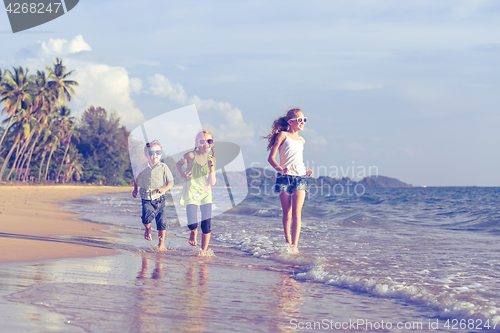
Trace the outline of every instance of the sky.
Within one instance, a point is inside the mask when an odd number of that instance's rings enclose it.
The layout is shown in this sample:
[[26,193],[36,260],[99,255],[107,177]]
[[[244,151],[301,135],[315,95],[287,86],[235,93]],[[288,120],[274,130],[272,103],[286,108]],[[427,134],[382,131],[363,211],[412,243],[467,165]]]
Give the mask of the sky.
[[92,104],[116,112],[130,131],[151,118],[195,103],[202,125],[213,133],[215,140],[235,143],[240,146],[246,166],[267,167],[267,141],[259,139],[270,132],[272,122],[292,107],[300,107],[309,120],[301,135],[305,138],[304,163],[315,172],[313,176],[349,177],[355,179],[376,174],[395,178],[415,186],[500,186],[500,111],[500,2],[493,0],[413,1],[379,0],[322,1],[173,1],[83,0],[73,9],[57,19],[16,34],[12,33],[6,12],[0,12],[0,68],[28,67],[33,74],[59,56],[80,84],[70,105],[74,115],[78,116]]

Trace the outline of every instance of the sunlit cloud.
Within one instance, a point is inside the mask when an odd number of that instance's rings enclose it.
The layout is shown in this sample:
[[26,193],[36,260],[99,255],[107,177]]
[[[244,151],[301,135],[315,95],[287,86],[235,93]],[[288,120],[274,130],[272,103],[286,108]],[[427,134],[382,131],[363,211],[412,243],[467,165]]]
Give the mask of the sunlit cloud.
[[75,70],[69,78],[78,82],[79,86],[75,87],[76,94],[70,105],[74,115],[79,116],[87,108],[91,106],[99,106],[105,108],[108,112],[115,111],[121,119],[122,124],[133,125],[143,121],[144,117],[141,111],[136,106],[129,94],[141,92],[143,82],[137,78],[130,78],[127,71],[124,67],[92,62],[82,57],[76,57],[72,55],[85,51],[92,51],[91,47],[84,39],[82,35],[78,35],[70,40],[49,38],[48,40],[42,40],[23,48],[17,52],[17,60],[26,64],[29,68],[42,70],[47,65],[51,65],[55,57],[62,58],[68,71]]
[[155,95],[168,98],[173,101],[181,105],[186,105],[195,104],[197,110],[201,112],[211,110],[217,110],[226,122],[217,126],[206,124],[203,125],[221,140],[235,140],[241,143],[250,144],[254,145],[254,140],[255,132],[252,124],[247,124],[243,119],[243,115],[241,110],[227,102],[220,102],[210,99],[203,99],[195,95],[190,98],[182,85],[178,83],[173,83],[167,78],[159,73],[149,78],[150,86],[150,92]]

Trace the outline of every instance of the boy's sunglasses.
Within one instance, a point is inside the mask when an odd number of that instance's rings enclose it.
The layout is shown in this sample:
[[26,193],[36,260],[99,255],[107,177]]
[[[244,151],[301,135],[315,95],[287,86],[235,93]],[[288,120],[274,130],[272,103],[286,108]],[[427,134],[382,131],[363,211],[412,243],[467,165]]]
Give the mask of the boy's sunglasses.
[[149,151],[147,152],[149,156],[153,156],[154,154],[161,155],[162,155],[162,150],[157,150],[155,151]]
[[300,117],[296,118],[289,119],[291,120],[297,120],[298,123],[302,123],[302,122],[306,123],[307,121],[307,117]]
[[198,143],[202,145],[205,144],[205,141],[209,144],[213,144],[214,140],[212,139],[210,139],[206,140],[201,139],[197,141],[199,142]]

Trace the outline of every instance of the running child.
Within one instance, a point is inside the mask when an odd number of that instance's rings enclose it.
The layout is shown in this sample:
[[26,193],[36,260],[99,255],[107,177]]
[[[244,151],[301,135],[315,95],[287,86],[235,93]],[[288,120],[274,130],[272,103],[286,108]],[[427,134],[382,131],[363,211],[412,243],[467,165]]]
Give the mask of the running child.
[[[278,173],[275,188],[275,192],[279,193],[283,214],[282,219],[286,243],[291,244],[293,253],[298,253],[298,244],[301,228],[301,214],[302,208],[305,198],[307,183],[306,177],[310,177],[314,171],[305,168],[303,161],[303,152],[305,140],[297,133],[303,130],[307,119],[299,108],[292,108],[283,116],[277,119],[273,122],[271,134],[265,137],[268,141],[267,150],[270,150],[268,161]],[[279,152],[280,163],[278,164],[275,158],[277,152]]]
[[[142,222],[145,228],[144,238],[149,241],[152,241],[151,228],[151,223],[154,219],[156,222],[159,240],[158,249],[165,249],[164,243],[167,225],[166,213],[164,212],[165,202],[165,197],[163,194],[167,191],[174,185],[173,176],[168,166],[160,161],[161,156],[163,152],[162,147],[157,139],[145,145],[144,150],[145,154],[149,162],[141,165],[134,180],[134,188],[132,195],[135,199],[139,191],[142,202]],[[138,192],[138,186],[140,187]]]
[[[201,254],[206,255],[210,239],[211,231],[212,197],[211,186],[215,185],[216,181],[216,160],[214,156],[213,144],[214,142],[212,134],[208,131],[202,130],[197,135],[195,141],[195,149],[187,153],[177,162],[176,166],[181,176],[188,180],[183,185],[183,191],[181,195],[180,204],[186,206],[186,211],[190,233],[189,244],[193,246],[197,246],[197,209],[200,208],[201,214],[201,220],[202,239]],[[185,163],[188,166],[183,170]],[[208,154],[212,150],[212,155]]]

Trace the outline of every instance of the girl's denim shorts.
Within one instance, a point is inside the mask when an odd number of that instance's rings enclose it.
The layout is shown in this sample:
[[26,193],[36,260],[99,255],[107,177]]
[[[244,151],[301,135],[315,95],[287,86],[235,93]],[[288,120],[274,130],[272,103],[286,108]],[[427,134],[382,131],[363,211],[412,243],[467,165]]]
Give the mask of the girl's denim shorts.
[[306,190],[307,186],[307,180],[305,176],[283,175],[278,173],[275,186],[275,192],[279,193],[282,192],[292,193],[292,191],[299,190]]

